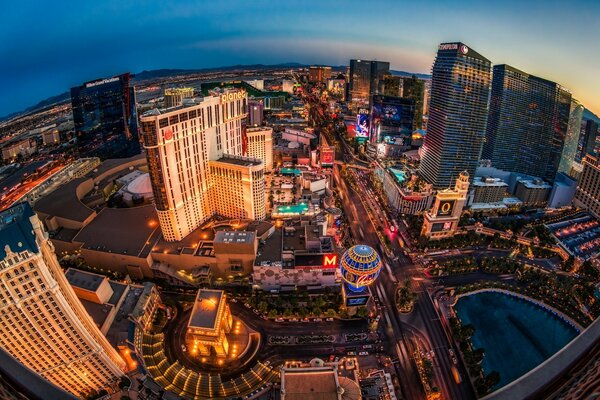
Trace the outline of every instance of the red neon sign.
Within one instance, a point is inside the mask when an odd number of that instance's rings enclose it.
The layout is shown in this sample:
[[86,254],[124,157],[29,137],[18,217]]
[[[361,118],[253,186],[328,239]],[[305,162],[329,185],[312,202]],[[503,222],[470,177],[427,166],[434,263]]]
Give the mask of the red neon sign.
[[336,268],[337,266],[337,254],[327,254],[323,255],[323,260],[322,267],[325,268]]

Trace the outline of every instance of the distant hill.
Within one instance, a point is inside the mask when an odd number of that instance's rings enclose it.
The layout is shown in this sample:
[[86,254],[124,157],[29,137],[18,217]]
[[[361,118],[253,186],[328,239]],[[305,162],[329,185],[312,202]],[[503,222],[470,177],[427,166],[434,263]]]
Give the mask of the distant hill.
[[65,92],[58,95],[50,97],[41,101],[36,104],[25,109],[19,112],[15,112],[0,118],[0,122],[1,121],[7,120],[13,117],[21,114],[25,114],[33,111],[40,110],[49,106],[60,103],[70,100],[70,92]]
[[[171,69],[145,70],[135,74],[133,79],[137,82],[164,77],[197,73],[219,71],[232,71],[242,69],[253,69],[257,70],[279,68],[301,68],[317,64],[303,64],[295,62],[290,62],[281,64],[267,65],[262,64],[244,65],[239,65],[220,67],[197,69]],[[27,108],[20,112],[15,112],[0,118],[0,122],[19,115],[43,109],[49,106],[70,100],[70,92],[67,91],[58,95],[50,97],[41,101],[34,105]],[[410,76],[414,75],[422,79],[431,79],[430,75],[418,73],[413,73],[405,71],[391,70],[390,72],[394,75],[411,77]],[[347,66],[333,66],[332,69],[341,71],[345,70]],[[596,116],[592,114],[596,119]]]
[[412,77],[413,75],[420,79],[431,79],[431,75],[427,74],[409,72],[405,71],[394,70],[390,70],[391,74],[393,75],[405,77]]
[[304,67],[307,65],[291,62],[289,63],[284,63],[272,65],[257,64],[249,65],[239,65],[220,67],[196,69],[162,69],[146,71],[146,70],[135,74],[134,79],[136,81],[140,81],[176,75],[181,75],[197,73],[220,71],[233,71],[241,69],[253,69],[257,70],[279,68],[297,68]]

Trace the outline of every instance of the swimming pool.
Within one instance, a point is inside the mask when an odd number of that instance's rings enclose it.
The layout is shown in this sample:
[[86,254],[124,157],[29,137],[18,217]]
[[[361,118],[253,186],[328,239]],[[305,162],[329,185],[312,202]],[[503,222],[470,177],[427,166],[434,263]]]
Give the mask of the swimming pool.
[[392,168],[388,168],[390,172],[392,172],[399,183],[403,183],[406,179],[406,172],[396,169]]
[[304,214],[308,211],[309,207],[307,203],[297,203],[299,204],[287,205],[279,205],[275,206],[274,214],[285,216],[286,215],[300,215]]
[[281,168],[281,171],[280,171],[282,175],[292,175],[299,176],[301,175],[301,171],[299,169],[291,168]]
[[460,297],[454,308],[463,325],[472,324],[476,330],[472,340],[474,348],[482,348],[486,351],[481,365],[486,375],[495,370],[500,373],[500,382],[496,389],[509,383],[531,370],[550,357],[578,335],[578,331],[561,318],[537,304],[521,298],[498,292],[486,291]]

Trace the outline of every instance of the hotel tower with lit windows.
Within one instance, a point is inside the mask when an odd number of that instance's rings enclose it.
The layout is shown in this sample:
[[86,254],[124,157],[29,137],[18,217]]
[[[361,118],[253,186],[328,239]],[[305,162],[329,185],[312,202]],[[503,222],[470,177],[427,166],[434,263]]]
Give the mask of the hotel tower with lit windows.
[[110,389],[123,374],[126,366],[124,361],[103,335],[77,297],[67,280],[58,262],[51,242],[40,221],[26,202],[0,212],[0,240],[4,245],[0,250],[0,347],[25,366],[54,384],[78,396],[103,389]]
[[262,160],[246,157],[245,122],[247,115],[247,93],[242,90],[228,90],[220,94],[201,98],[187,99],[182,106],[160,110],[154,109],[141,116],[142,134],[147,157],[155,204],[164,238],[168,241],[179,241],[214,215],[218,214],[229,218],[264,219],[266,215],[264,193],[264,165]]

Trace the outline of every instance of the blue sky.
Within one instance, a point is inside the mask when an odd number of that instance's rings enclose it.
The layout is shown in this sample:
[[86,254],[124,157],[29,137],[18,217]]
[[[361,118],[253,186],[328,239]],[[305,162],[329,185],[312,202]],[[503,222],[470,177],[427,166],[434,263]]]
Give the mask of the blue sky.
[[0,34],[0,81],[4,95],[0,97],[0,116],[20,110],[87,80],[124,72],[164,68],[202,68],[237,64],[294,62],[343,65],[351,58],[390,60],[393,69],[429,73],[438,43],[445,41],[462,41],[495,63],[506,63],[530,73],[559,82],[595,113],[600,113],[600,1],[508,1],[496,2],[474,1],[316,1],[162,1],[158,0],[80,1],[37,1],[22,0],[5,3]]

